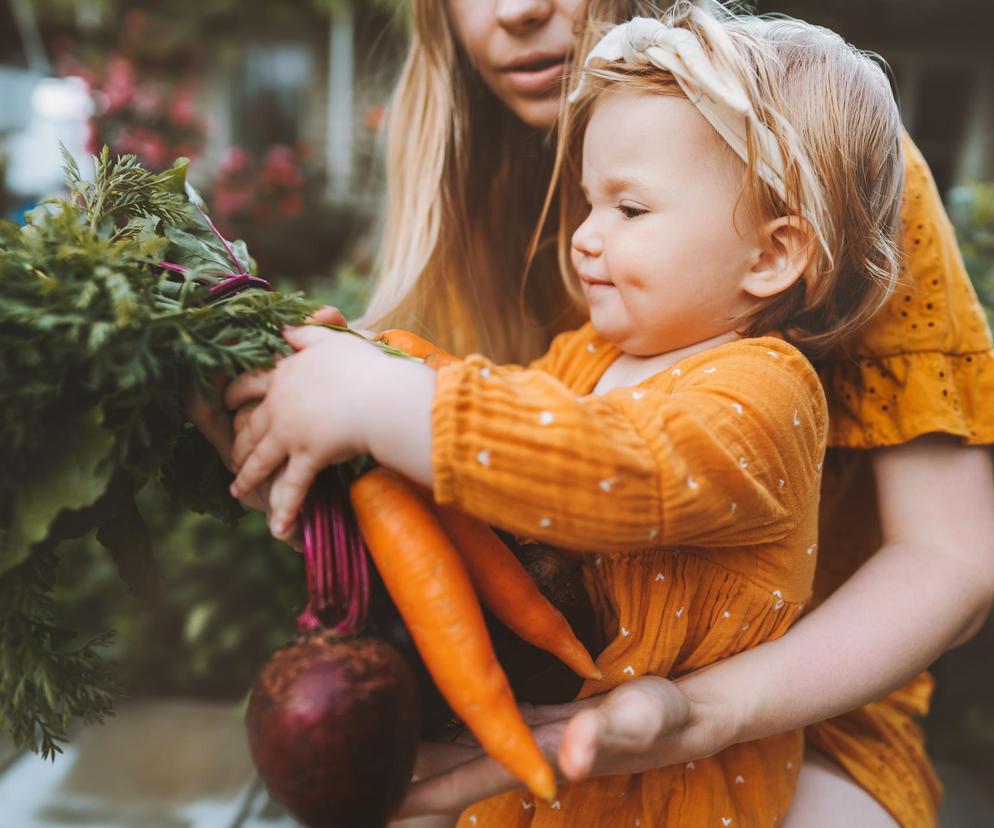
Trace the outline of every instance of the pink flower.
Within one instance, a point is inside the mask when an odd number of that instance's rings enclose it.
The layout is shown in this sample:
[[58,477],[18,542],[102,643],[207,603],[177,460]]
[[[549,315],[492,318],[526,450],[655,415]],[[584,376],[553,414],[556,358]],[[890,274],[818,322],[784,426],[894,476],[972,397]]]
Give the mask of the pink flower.
[[135,84],[133,67],[128,60],[117,55],[108,62],[106,78],[102,90],[107,98],[107,110],[112,111],[123,108],[129,104],[135,92]]
[[133,95],[132,104],[137,114],[146,118],[153,118],[163,107],[163,99],[160,91],[154,83],[146,82],[136,86]]
[[169,107],[169,117],[172,122],[181,126],[191,126],[199,124],[199,120],[194,103],[193,95],[189,87],[179,87],[174,91],[174,95]]
[[293,151],[286,146],[278,145],[271,148],[266,154],[262,176],[263,183],[267,186],[277,189],[297,189],[303,185],[303,177],[297,166]]
[[213,204],[218,216],[231,217],[245,210],[252,200],[253,194],[250,188],[243,187],[233,187],[229,188],[218,188],[213,195]]
[[136,145],[133,151],[145,165],[153,169],[163,169],[170,163],[172,152],[163,138],[145,129],[139,129],[134,132]]
[[236,174],[242,172],[249,166],[251,159],[248,153],[241,147],[236,146],[228,149],[222,158],[220,172],[222,176],[226,176]]

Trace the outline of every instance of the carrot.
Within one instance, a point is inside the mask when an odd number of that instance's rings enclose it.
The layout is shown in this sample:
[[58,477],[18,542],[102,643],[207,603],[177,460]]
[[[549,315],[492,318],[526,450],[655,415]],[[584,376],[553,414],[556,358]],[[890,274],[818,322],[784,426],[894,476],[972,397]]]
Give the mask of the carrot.
[[384,467],[377,467],[358,479],[351,487],[350,498],[363,536],[385,584],[440,692],[477,738],[485,750],[524,783],[535,795],[550,800],[555,792],[554,775],[517,708],[509,683],[494,653],[482,612],[466,567],[435,516],[408,481]]
[[[577,639],[565,617],[544,597],[519,561],[486,524],[453,508],[434,506],[430,493],[422,492],[423,498],[433,510],[465,562],[474,585],[483,602],[499,620],[525,641],[552,654],[585,679],[598,679],[602,676],[583,644]],[[414,356],[424,356],[426,364],[436,370],[459,360],[431,343],[404,330],[394,329],[379,335],[385,342]]]
[[436,371],[450,364],[463,361],[460,358],[443,351],[432,353],[425,357],[425,364]]
[[374,337],[374,341],[379,341],[403,351],[411,356],[423,359],[431,354],[444,353],[445,351],[422,337],[402,329],[391,329],[380,333]]
[[487,524],[453,507],[433,505],[433,509],[445,531],[460,553],[482,603],[507,627],[525,641],[554,655],[579,675],[587,679],[599,679],[603,677],[583,644],[578,640],[565,616],[544,596],[519,560]]

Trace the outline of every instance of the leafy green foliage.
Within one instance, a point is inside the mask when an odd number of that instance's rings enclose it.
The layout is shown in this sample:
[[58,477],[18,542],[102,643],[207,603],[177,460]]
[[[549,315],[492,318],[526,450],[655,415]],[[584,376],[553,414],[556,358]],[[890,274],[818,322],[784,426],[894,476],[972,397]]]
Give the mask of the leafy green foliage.
[[54,596],[67,625],[79,630],[84,638],[112,628],[116,636],[103,655],[115,664],[115,676],[123,692],[130,697],[174,695],[205,697],[233,701],[244,698],[259,667],[274,651],[296,635],[295,618],[308,601],[303,557],[271,536],[261,513],[248,513],[234,527],[209,516],[197,515],[169,498],[160,485],[149,484],[136,498],[154,540],[162,578],[158,600],[148,601],[126,589],[109,557],[92,536],[65,543]]
[[73,718],[97,719],[108,710],[111,688],[96,649],[103,639],[72,648],[73,634],[57,626],[49,597],[57,542],[96,530],[131,588],[150,596],[157,588],[149,536],[135,504],[135,493],[161,474],[192,508],[234,518],[238,508],[225,493],[226,479],[212,451],[183,452],[176,441],[191,438],[185,426],[185,400],[192,387],[210,395],[217,379],[268,366],[285,349],[281,326],[301,322],[315,307],[300,296],[255,289],[249,275],[254,267],[245,247],[219,238],[193,192],[185,186],[185,161],[159,175],[146,172],[130,156],[112,160],[106,151],[95,161],[95,180],[86,183],[74,161],[66,159],[70,196],[32,211],[25,227],[0,222],[0,442],[5,448],[0,485],[0,729],[50,756]]
[[0,580],[0,725],[18,745],[27,746],[47,757],[61,751],[57,743],[63,740],[70,725],[77,718],[86,723],[99,721],[110,712],[115,684],[109,667],[98,653],[110,640],[110,635],[102,634],[81,643],[76,641],[74,633],[58,624],[50,591],[55,584],[56,556],[50,546],[36,551],[28,561]]

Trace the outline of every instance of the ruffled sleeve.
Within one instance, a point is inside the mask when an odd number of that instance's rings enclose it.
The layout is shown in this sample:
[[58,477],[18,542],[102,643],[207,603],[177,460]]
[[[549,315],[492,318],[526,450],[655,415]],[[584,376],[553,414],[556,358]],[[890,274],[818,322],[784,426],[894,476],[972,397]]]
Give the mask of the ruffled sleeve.
[[830,415],[829,446],[867,448],[900,444],[926,433],[940,432],[958,436],[972,444],[994,443],[994,353],[985,315],[967,275],[952,228],[927,165],[915,145],[905,137],[905,186],[902,210],[902,247],[904,257],[899,288],[889,303],[846,349],[846,355],[828,359],[819,365],[819,373],[828,398]]

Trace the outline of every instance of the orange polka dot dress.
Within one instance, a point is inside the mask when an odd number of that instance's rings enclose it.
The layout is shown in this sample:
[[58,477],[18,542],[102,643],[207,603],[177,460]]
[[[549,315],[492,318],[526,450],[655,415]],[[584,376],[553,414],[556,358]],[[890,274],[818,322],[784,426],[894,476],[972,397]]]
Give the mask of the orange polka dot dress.
[[[818,502],[827,426],[827,407],[816,371],[796,349],[774,336],[736,341],[687,358],[635,386],[593,395],[596,382],[621,352],[588,326],[556,338],[549,353],[529,369],[496,365],[477,355],[439,370],[432,416],[435,496],[510,532],[583,552],[583,573],[607,644],[597,662],[605,678],[585,683],[580,696],[602,693],[641,675],[676,677],[782,635],[801,614],[810,597],[817,557]],[[787,813],[803,754],[803,733],[796,731],[732,748],[686,765],[561,785],[555,801],[547,803],[515,791],[477,803],[463,814],[459,825],[480,828],[576,828],[580,826],[773,826]]]
[[[880,547],[881,537],[874,482],[867,449],[904,443],[924,434],[938,432],[958,436],[967,444],[994,444],[994,352],[985,316],[963,266],[953,231],[925,161],[910,140],[906,138],[902,247],[903,251],[902,284],[890,302],[849,347],[847,352],[818,366],[830,409],[829,448],[824,469],[819,555],[814,607],[841,585]],[[932,685],[930,675],[924,674],[884,699],[806,730],[807,743],[830,756],[885,806],[903,828],[931,828],[937,825],[937,811],[941,790],[926,755],[923,734],[915,719],[927,714]]]

